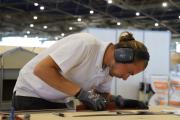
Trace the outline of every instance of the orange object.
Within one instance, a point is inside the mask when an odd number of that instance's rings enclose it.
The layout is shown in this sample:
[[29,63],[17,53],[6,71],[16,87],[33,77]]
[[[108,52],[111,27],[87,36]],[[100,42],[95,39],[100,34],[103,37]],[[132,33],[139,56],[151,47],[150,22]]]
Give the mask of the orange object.
[[24,119],[18,116],[15,116],[15,120],[22,120]]
[[[116,110],[116,106],[114,102],[111,102],[107,104],[105,110],[111,110],[109,111]],[[88,110],[87,106],[86,106],[82,104],[81,104],[77,106],[76,107],[76,111],[79,111]]]
[[168,89],[168,82],[162,82],[156,81],[155,80],[154,85],[157,90],[164,90]]
[[176,101],[170,100],[169,103],[171,105],[180,107],[180,102],[178,101]]

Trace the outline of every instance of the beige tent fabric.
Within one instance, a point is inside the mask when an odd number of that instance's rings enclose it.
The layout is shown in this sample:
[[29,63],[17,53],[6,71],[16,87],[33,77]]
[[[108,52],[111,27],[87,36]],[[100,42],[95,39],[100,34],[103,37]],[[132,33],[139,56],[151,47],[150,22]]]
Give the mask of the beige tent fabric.
[[17,48],[15,48],[7,50],[4,52],[0,54],[0,58],[1,68],[6,69],[19,69],[23,67],[27,62],[37,55],[37,53],[33,52],[23,48],[19,47]]
[[[44,50],[45,49],[47,48],[39,47],[21,47],[23,48],[33,52],[38,53]],[[0,46],[0,54],[7,51],[15,48],[20,48],[16,46]]]
[[178,64],[180,64],[180,53],[174,53],[176,52],[170,54],[172,55],[170,56],[171,60],[171,64],[175,64],[173,65]]

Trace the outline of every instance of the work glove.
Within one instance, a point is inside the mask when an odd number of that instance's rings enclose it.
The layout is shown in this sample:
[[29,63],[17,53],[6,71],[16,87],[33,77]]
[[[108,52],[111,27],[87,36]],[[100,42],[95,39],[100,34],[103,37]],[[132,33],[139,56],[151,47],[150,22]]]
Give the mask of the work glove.
[[120,95],[116,96],[113,95],[112,97],[112,101],[114,101],[117,107],[122,108],[128,108],[143,109],[148,109],[148,106],[146,105],[142,102],[137,100],[127,99],[123,99]]
[[76,98],[80,100],[83,104],[87,106],[89,109],[97,111],[101,111],[105,109],[106,105],[106,101],[105,98],[104,98],[98,94],[91,91],[91,92],[84,91],[82,88],[75,96]]

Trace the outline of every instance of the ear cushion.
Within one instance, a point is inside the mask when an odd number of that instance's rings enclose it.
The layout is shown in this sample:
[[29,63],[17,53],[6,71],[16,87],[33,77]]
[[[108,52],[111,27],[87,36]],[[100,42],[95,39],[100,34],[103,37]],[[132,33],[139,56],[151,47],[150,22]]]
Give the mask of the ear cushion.
[[115,49],[114,55],[115,59],[116,62],[121,63],[132,63],[134,60],[134,52],[132,48],[127,48],[129,47],[125,48],[126,47],[122,48],[119,48]]

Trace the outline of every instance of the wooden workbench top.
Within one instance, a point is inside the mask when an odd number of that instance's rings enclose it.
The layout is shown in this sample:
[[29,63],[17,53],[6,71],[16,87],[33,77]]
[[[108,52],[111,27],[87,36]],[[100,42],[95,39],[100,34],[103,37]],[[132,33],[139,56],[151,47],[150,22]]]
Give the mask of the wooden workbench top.
[[[80,112],[68,111],[60,111],[61,114],[62,112],[65,116],[64,117],[56,115],[60,112],[56,110],[57,111],[42,111],[34,112],[30,113],[30,120],[180,120],[180,116],[172,114],[153,115],[131,115],[125,114],[119,115],[115,115],[117,111],[122,112],[122,111],[126,113],[132,113],[140,111],[143,111],[141,110],[124,110],[108,111],[101,111],[97,112],[93,111],[84,111]],[[158,113],[162,112],[162,110],[168,111],[169,110],[180,110],[180,108],[176,108],[167,106],[152,106],[154,107],[150,107],[150,109],[145,111],[156,113],[156,112]],[[97,116],[84,116],[82,115],[97,115]],[[104,116],[98,116],[99,115],[101,115],[104,114]],[[81,117],[78,117],[79,116]]]

